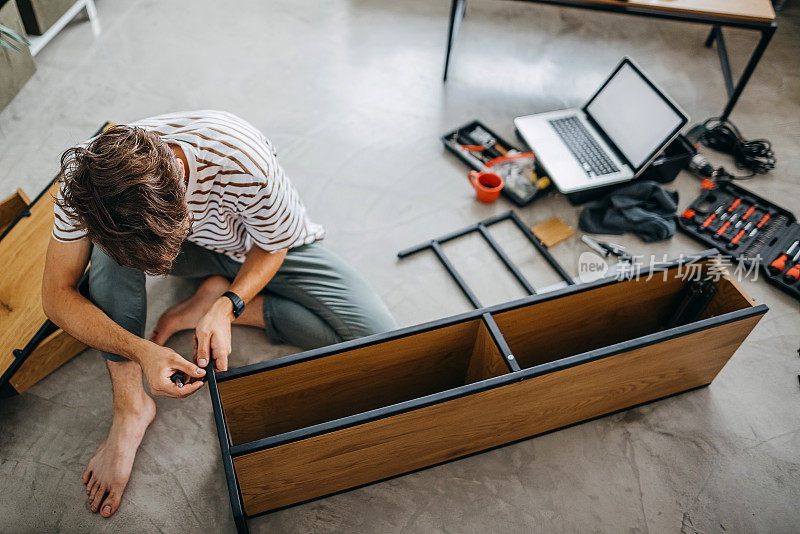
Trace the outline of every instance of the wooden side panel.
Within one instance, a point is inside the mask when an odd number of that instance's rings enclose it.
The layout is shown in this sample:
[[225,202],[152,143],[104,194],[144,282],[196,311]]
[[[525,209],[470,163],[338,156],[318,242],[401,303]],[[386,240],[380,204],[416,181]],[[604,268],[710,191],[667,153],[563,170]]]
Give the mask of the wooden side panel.
[[424,467],[578,422],[699,386],[709,384],[759,320],[757,316],[538,377],[462,397],[446,402],[234,458],[234,463],[247,514],[256,514]]
[[479,326],[465,381],[466,385],[472,383],[501,375],[509,372],[508,367],[505,363],[504,356],[500,352],[485,324],[482,321]]
[[63,364],[85,349],[86,345],[59,329],[48,337],[35,349],[9,381],[18,393],[22,393]]
[[717,285],[717,292],[702,315],[702,318],[707,318],[749,307],[754,305],[754,301],[748,296],[717,258],[712,258],[708,263],[713,267],[722,275]]
[[14,227],[0,242],[0,263],[3,267],[3,274],[0,278],[0,362],[0,373],[6,370],[14,358],[12,350],[24,347],[33,335],[46,320],[41,303],[41,286],[46,251],[51,234],[54,217],[53,210],[53,202],[59,186],[57,181],[30,209],[31,215],[20,220]]
[[463,385],[480,321],[476,319],[435,330],[275,369],[219,383],[220,395],[233,444],[238,444],[305,427],[442,391]]
[[17,192],[4,199],[0,204],[0,234],[9,226],[30,203],[30,201],[22,189],[18,189]]

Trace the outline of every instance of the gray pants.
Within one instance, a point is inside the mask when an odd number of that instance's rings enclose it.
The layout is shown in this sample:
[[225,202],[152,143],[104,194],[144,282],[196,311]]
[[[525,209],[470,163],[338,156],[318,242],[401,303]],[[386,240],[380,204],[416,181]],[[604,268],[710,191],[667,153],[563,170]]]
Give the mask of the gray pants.
[[[307,350],[394,329],[398,326],[386,306],[354,268],[319,243],[291,248],[276,274],[264,288],[263,315],[267,335],[272,343],[293,345]],[[139,270],[118,265],[99,248],[95,246],[92,253],[89,280],[90,299],[116,323],[135,335],[143,337],[146,318],[145,274]],[[183,277],[202,278],[218,275],[233,280],[242,265],[223,254],[211,251],[187,241],[175,262],[171,274]],[[127,361],[123,356],[102,352],[105,359],[118,362]]]

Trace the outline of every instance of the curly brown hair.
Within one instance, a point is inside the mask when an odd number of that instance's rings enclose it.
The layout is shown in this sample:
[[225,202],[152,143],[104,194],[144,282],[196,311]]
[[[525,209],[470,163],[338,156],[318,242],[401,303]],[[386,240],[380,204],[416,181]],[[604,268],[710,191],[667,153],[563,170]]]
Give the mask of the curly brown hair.
[[120,265],[136,268],[152,275],[168,274],[189,231],[190,223],[188,206],[185,201],[185,183],[173,152],[159,136],[142,128],[119,125],[109,128],[86,145],[68,149],[61,155],[61,165],[63,198],[58,200],[60,206],[79,223],[80,228],[86,230],[88,238]]

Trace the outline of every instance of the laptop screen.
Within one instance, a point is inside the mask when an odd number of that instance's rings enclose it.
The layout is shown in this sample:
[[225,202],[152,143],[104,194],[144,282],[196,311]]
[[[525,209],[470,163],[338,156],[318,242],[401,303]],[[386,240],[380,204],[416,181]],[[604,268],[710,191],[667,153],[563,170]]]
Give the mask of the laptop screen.
[[686,117],[628,61],[623,61],[619,68],[584,108],[584,112],[591,117],[633,167],[637,170],[651,158],[687,121]]

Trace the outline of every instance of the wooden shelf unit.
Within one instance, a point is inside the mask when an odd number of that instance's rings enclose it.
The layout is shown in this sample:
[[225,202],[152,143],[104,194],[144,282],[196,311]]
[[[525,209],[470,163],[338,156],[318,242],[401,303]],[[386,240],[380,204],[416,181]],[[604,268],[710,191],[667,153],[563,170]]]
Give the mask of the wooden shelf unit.
[[[209,375],[210,389],[235,521],[240,533],[247,530],[246,518],[417,470],[710,384],[767,310],[766,305],[755,305],[726,273],[710,250],[697,257],[673,262],[655,272],[627,280],[605,279],[486,308],[429,323]],[[688,263],[698,264],[705,273],[721,272],[715,297],[698,321],[669,329],[663,327],[689,282],[683,279]]]

